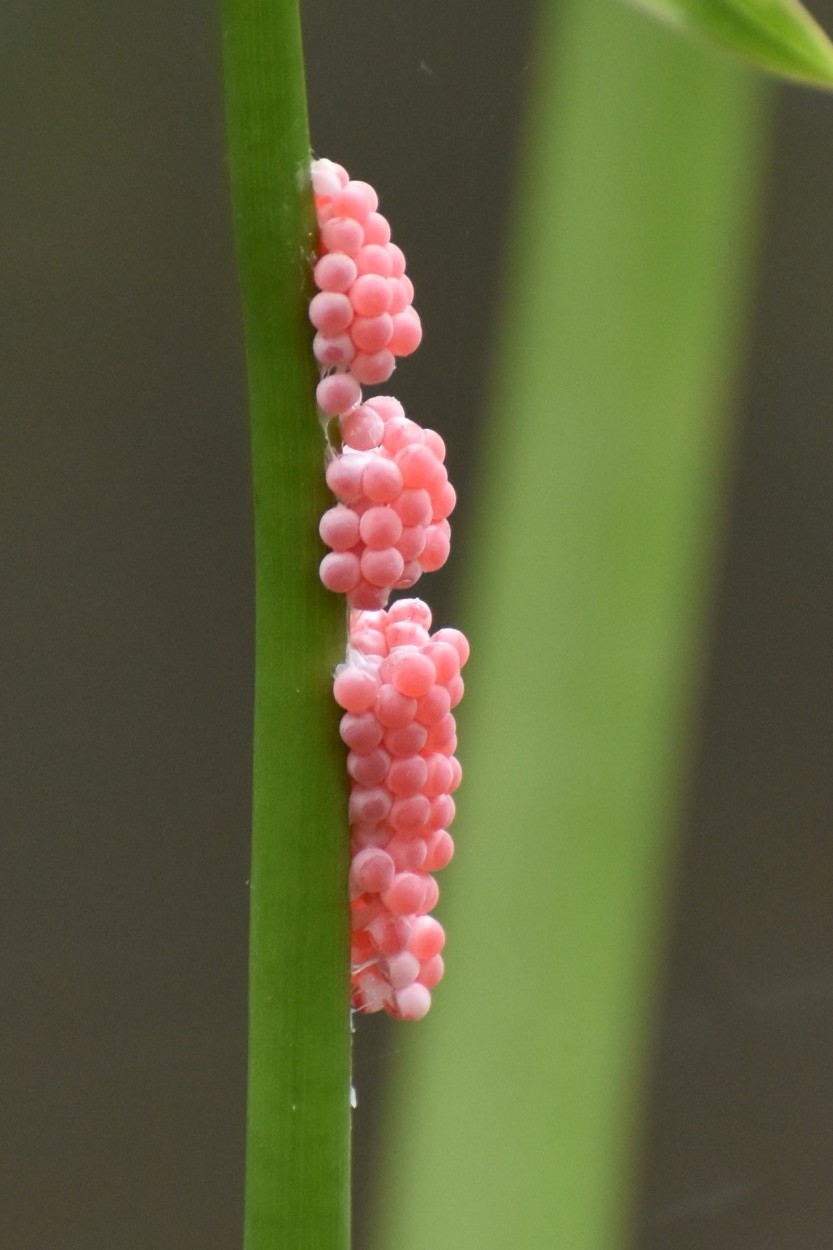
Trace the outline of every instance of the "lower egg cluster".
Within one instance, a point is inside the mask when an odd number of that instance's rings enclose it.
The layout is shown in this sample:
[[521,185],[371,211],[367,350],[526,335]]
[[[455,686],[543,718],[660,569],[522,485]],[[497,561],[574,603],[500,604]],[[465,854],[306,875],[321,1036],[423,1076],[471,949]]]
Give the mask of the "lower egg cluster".
[[455,815],[454,794],[462,774],[455,753],[457,741],[453,710],[464,693],[461,670],[469,655],[465,636],[457,629],[440,629],[430,635],[431,610],[419,599],[402,599],[386,611],[351,611],[348,657],[335,673],[334,696],[344,711],[339,732],[349,751],[351,851],[350,888],[352,927],[351,956],[353,1006],[367,1012],[383,1010],[398,1018],[419,1019],[430,1009],[431,991],[443,975],[444,930],[430,914],[440,894],[433,873],[448,864],[454,848],[448,829]]

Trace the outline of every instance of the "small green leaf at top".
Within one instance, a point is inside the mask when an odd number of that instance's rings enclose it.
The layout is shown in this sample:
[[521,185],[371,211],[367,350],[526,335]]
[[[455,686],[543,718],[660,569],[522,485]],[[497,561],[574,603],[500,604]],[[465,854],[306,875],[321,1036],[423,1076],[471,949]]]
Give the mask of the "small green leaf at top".
[[695,36],[705,37],[770,72],[812,86],[833,89],[833,44],[811,15],[798,0],[631,0],[632,3]]

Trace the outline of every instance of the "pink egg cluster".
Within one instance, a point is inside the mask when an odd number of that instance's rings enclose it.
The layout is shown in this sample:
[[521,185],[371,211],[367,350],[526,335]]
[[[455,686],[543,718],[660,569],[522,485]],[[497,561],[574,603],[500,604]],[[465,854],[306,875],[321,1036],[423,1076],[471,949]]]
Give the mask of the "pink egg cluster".
[[400,403],[390,396],[370,398],[342,419],[343,452],[332,458],[326,470],[327,483],[339,502],[323,515],[318,532],[331,551],[320,562],[321,581],[332,591],[345,594],[353,608],[376,609],[384,606],[392,589],[411,589],[423,572],[435,571],[447,561],[450,547],[449,516],[457,501],[444,464],[445,446],[440,435],[407,418]]
[[423,572],[437,570],[447,561],[450,547],[449,517],[457,499],[444,465],[445,445],[438,434],[407,418],[400,402],[382,395],[363,402],[361,385],[387,381],[394,368],[394,356],[411,354],[421,339],[420,321],[411,304],[414,289],[404,272],[404,255],[390,240],[390,227],[378,210],[378,196],[367,183],[350,180],[344,168],[325,159],[313,162],[312,173],[321,250],[313,272],[318,291],[310,303],[310,318],[317,330],[313,347],[323,375],[317,389],[318,406],[327,418],[339,418],[341,449],[333,452],[326,478],[339,503],[323,516],[319,533],[331,550],[320,563],[320,579],[332,592],[345,594],[352,608],[371,610],[384,607],[393,589],[411,589]]
[[462,668],[468,657],[468,643],[458,629],[441,629],[430,635],[431,612],[420,599],[401,599],[385,610],[391,591],[411,588],[423,573],[441,568],[450,553],[450,516],[457,500],[445,466],[446,447],[440,435],[408,418],[398,400],[387,395],[363,399],[361,386],[381,384],[393,374],[396,356],[410,355],[423,336],[401,250],[392,242],[389,224],[378,211],[378,196],[367,183],[351,180],[341,165],[319,159],[311,167],[320,245],[309,317],[316,331],[313,347],[322,375],[315,396],[326,423],[338,417],[341,447],[329,447],[326,480],[337,501],[322,517],[318,531],[330,550],[320,564],[321,581],[331,591],[345,595],[351,609],[347,660],[335,670],[334,695],[343,712],[340,733],[349,751],[351,855],[350,881],[352,1002],[357,1010],[416,1020],[425,1015],[443,971],[444,929],[430,913],[440,895],[433,873],[449,862],[454,848],[448,829],[456,813],[452,795],[462,779],[453,711],[463,694]]
[[320,241],[320,254],[313,271],[318,292],[310,302],[309,317],[316,330],[314,353],[323,370],[339,370],[322,380],[316,392],[320,408],[329,416],[340,416],[360,401],[360,386],[386,382],[395,368],[395,357],[411,355],[423,337],[420,320],[412,305],[414,287],[405,272],[405,256],[391,240],[390,224],[378,210],[378,195],[368,183],[350,179],[343,167],[323,158],[312,163],[312,179]]
[[382,1010],[402,1019],[420,1019],[430,1007],[431,991],[443,975],[444,930],[439,922],[428,914],[440,895],[432,873],[448,864],[454,848],[448,829],[456,813],[452,796],[462,776],[455,754],[457,739],[453,710],[463,695],[461,669],[470,654],[466,638],[457,629],[441,629],[430,635],[431,611],[420,599],[397,600],[388,611],[352,611],[347,659],[336,671],[333,694],[344,711],[339,732],[349,750],[347,765],[351,780],[349,807],[352,855],[350,881],[352,925],[352,986],[354,1007],[367,1012]]

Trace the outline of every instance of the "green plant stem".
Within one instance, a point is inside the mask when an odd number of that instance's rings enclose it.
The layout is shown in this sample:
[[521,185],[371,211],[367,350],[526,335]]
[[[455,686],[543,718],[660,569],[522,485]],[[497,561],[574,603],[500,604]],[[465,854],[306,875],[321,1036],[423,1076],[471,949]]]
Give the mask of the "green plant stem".
[[296,0],[223,0],[228,140],[233,207],[244,319],[252,445],[256,566],[256,651],[245,1250],[341,1250],[349,1245],[349,1121],[350,1053],[348,961],[346,787],[331,685],[332,670],[344,649],[343,605],[319,586],[317,522],[324,507],[323,443],[314,402],[315,372],[306,312],[314,219],[309,180],[309,144],[300,27]]

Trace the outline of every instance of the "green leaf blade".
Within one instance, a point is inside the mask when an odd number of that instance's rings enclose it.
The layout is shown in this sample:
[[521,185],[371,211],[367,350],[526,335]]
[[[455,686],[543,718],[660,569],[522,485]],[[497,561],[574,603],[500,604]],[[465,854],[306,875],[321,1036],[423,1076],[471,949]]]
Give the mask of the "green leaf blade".
[[417,1039],[402,1042],[391,1122],[397,1133],[381,1164],[377,1250],[503,1250],[507,1247],[606,1250],[627,1245],[642,1092],[676,819],[729,430],[727,390],[759,187],[764,92],[753,75],[644,23],[615,0],[569,0],[542,8],[522,192],[512,254],[480,504],[460,622],[473,642],[459,724],[464,777],[454,835],[458,851],[443,880],[439,916],[448,929],[447,975]]
[[808,85],[833,90],[833,45],[827,35],[799,0],[631,0],[634,4],[695,37],[708,40],[776,75]]

